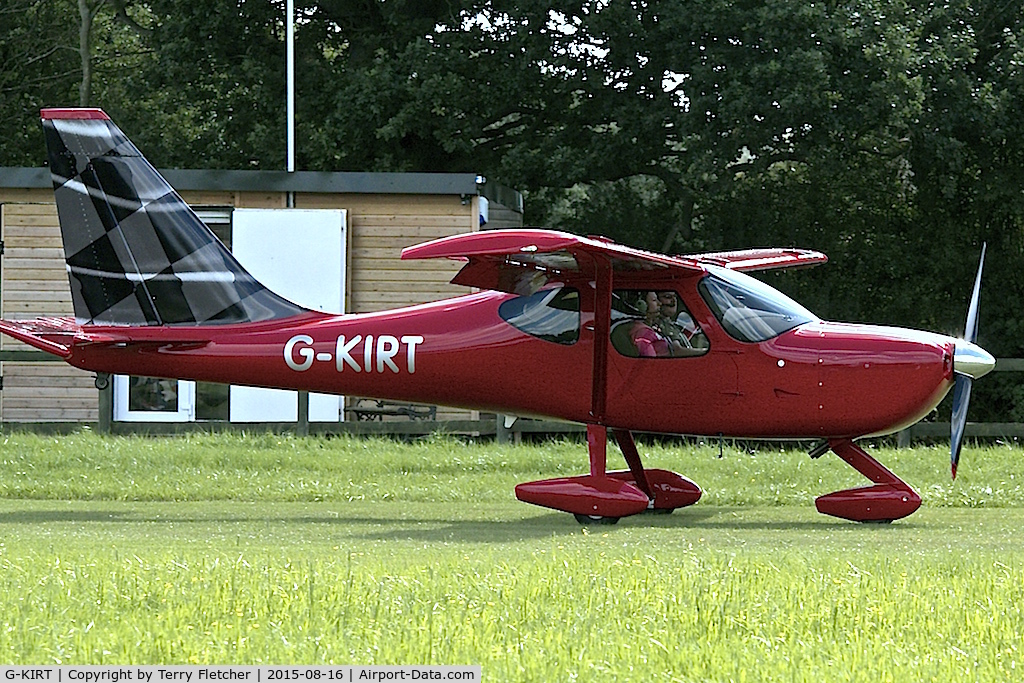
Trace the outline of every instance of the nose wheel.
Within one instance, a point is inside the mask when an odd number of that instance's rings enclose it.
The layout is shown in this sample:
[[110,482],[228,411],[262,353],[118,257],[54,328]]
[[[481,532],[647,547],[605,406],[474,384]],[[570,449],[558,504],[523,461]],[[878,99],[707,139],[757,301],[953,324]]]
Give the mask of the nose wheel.
[[[837,439],[828,441],[828,448],[874,483],[874,485],[835,492],[816,499],[815,504],[818,511],[828,515],[859,522],[886,523],[909,516],[921,506],[921,497],[907,484],[869,455],[850,439]],[[823,447],[812,451],[812,457],[820,457],[827,449]]]

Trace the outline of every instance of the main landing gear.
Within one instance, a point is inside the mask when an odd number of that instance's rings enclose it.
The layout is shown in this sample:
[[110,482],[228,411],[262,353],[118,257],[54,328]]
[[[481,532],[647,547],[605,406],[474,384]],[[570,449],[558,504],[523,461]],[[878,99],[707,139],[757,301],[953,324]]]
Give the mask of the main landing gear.
[[[608,525],[617,523],[620,518],[644,512],[670,513],[674,509],[694,504],[702,495],[701,489],[692,481],[671,471],[644,468],[631,433],[625,430],[611,430],[628,465],[628,470],[607,472],[606,467],[607,429],[601,426],[587,425],[590,475],[542,480],[520,484],[515,489],[517,498],[524,502],[571,513],[581,524]],[[908,516],[921,506],[921,497],[907,484],[849,439],[832,439],[812,451],[811,458],[819,458],[830,449],[871,481],[874,485],[844,490],[818,497],[815,502],[818,512],[852,521],[886,523]]]
[[815,504],[818,511],[824,514],[859,522],[878,522],[885,523],[908,516],[921,506],[921,497],[907,484],[869,455],[850,439],[833,439],[811,451],[811,458],[818,458],[830,449],[875,484],[836,492],[816,498]]
[[649,511],[669,513],[674,509],[694,504],[701,497],[702,491],[695,483],[675,473],[665,470],[644,468],[631,433],[625,430],[611,430],[630,469],[623,471],[606,472],[607,428],[596,425],[587,425],[587,432],[590,461],[590,475],[543,480],[520,484],[515,489],[517,498],[524,502],[572,513],[581,524],[614,524],[622,517]]

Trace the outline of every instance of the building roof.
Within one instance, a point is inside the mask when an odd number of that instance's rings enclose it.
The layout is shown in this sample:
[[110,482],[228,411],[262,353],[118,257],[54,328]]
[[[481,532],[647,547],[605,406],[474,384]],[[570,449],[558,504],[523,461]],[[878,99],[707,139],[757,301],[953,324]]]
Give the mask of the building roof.
[[[497,183],[487,182],[484,177],[470,173],[407,173],[280,171],[183,169],[161,169],[160,173],[178,191],[257,191],[346,194],[414,194],[471,196],[479,195],[519,213],[523,212],[522,193]],[[52,185],[49,168],[15,167],[0,167],[0,188],[49,189]]]

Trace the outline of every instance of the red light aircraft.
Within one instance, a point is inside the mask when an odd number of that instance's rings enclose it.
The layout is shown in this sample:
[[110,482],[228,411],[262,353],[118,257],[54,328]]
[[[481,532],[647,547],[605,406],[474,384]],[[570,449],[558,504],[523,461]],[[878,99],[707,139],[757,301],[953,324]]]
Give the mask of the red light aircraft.
[[[448,258],[467,262],[452,282],[482,290],[448,300],[379,313],[336,315],[307,310],[262,287],[239,263],[100,109],[50,109],[41,111],[76,318],[0,321],[2,332],[85,370],[355,395],[560,419],[587,424],[590,474],[520,484],[515,491],[519,500],[575,514],[581,522],[609,522],[648,510],[668,511],[697,502],[701,488],[675,472],[644,468],[632,435],[634,431],[783,439],[818,439],[812,458],[831,450],[872,481],[872,485],[823,495],[815,503],[822,513],[858,521],[892,521],[917,510],[921,497],[854,442],[859,437],[891,433],[922,419],[955,386],[951,462],[955,478],[972,381],[994,368],[994,358],[975,344],[981,267],[976,278],[963,339],[905,329],[827,322],[745,272],[825,263],[822,253],[791,249],[762,249],[682,256],[659,255],[592,238],[545,230],[494,230],[449,237],[404,249],[403,259]],[[630,469],[613,473],[606,470],[606,440],[610,430]]]

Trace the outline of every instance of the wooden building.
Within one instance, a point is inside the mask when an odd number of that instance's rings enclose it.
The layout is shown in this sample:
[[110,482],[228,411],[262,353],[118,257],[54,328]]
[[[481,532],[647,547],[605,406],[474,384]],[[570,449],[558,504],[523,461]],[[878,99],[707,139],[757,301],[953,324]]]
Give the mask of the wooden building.
[[[450,261],[400,261],[402,247],[440,237],[478,230],[522,226],[522,196],[472,174],[416,174],[169,170],[162,173],[227,245],[232,245],[233,214],[239,209],[287,209],[289,192],[294,196],[294,209],[342,209],[344,228],[344,312],[364,313],[465,294],[467,289],[448,283],[460,266]],[[0,313],[5,319],[73,315],[57,215],[48,168],[0,168]],[[0,423],[103,423],[109,406],[98,393],[93,376],[59,362],[47,362],[44,355],[6,337],[0,343]],[[438,411],[437,419],[467,419],[474,417],[466,411]],[[198,414],[192,420],[217,419]]]

